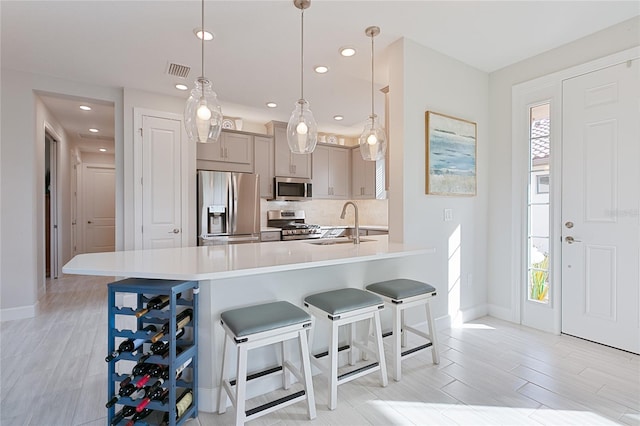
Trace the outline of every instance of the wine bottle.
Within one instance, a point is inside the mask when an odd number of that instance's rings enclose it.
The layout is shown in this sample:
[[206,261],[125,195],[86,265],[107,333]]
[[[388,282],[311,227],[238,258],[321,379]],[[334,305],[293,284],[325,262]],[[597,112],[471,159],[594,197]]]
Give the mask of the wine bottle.
[[[105,358],[105,361],[108,362],[118,357],[121,353],[126,352],[132,352],[140,347],[147,339],[143,338],[134,339],[130,338],[120,343],[118,349],[113,352]],[[143,330],[150,334],[157,331],[157,329],[154,324],[150,324],[143,328]]]
[[124,386],[131,382],[134,377],[146,374],[146,371],[154,364],[145,363],[141,361],[140,361],[132,368],[132,373],[123,380],[120,383],[120,387]]
[[127,417],[134,415],[136,412],[135,407],[131,406],[124,406],[113,418],[110,425],[114,426],[118,424],[121,420]]
[[[165,352],[166,350],[169,346],[170,342],[168,341],[158,341],[156,342],[151,344],[150,349],[154,354],[159,355]],[[177,331],[176,336],[176,340],[180,339],[185,333],[185,328],[181,328]]]
[[[191,321],[193,313],[193,309],[185,309],[185,310],[176,315],[176,331],[184,327]],[[161,339],[166,334],[169,332],[170,322],[166,322],[162,327],[162,330],[156,334],[151,338],[151,342],[154,343]]]
[[[169,305],[170,301],[170,295],[160,295],[155,297],[154,297],[147,302],[146,308],[139,310],[135,313],[136,318],[139,318],[147,313],[153,309],[157,310],[162,309]],[[181,298],[181,293],[176,294],[176,299]]]
[[[191,389],[187,388],[180,395],[176,400],[176,414],[175,419],[177,424],[178,419],[187,411],[192,404],[193,400],[193,394]],[[169,425],[169,413],[165,412],[161,425],[164,426]],[[169,402],[167,401],[163,401],[164,403]]]
[[150,409],[145,409],[140,412],[136,412],[131,419],[127,422],[125,426],[133,426],[137,421],[142,419],[146,417],[151,414],[154,411]]
[[153,387],[149,389],[149,391],[146,396],[136,407],[136,412],[140,413],[144,410],[147,405],[153,400],[162,400],[168,396],[169,390],[161,387],[162,386],[158,386],[154,388]]
[[137,389],[133,384],[129,383],[125,384],[127,385],[121,386],[120,387],[120,388],[117,395],[116,395],[108,401],[104,406],[108,408],[116,404],[119,399],[123,397],[129,396],[134,393]]
[[161,365],[156,364],[152,364],[150,368],[146,372],[143,377],[141,377],[135,385],[136,388],[141,388],[149,381],[151,377],[160,377],[162,370],[168,368]]

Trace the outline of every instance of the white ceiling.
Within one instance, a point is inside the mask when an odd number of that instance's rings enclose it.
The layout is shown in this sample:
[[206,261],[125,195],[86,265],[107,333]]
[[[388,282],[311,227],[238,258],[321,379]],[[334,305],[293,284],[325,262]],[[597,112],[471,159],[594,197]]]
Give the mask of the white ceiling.
[[[314,0],[305,13],[305,94],[321,131],[352,135],[358,133],[370,109],[370,40],[363,32],[367,26],[378,25],[382,33],[375,39],[376,61],[376,88],[382,88],[387,82],[385,49],[399,38],[406,37],[486,72],[490,72],[554,48],[640,14],[640,1],[343,1]],[[138,89],[186,98],[189,94],[173,88],[180,79],[166,75],[168,61],[192,67],[186,83],[189,87],[200,72],[200,44],[192,30],[200,25],[200,2],[189,0],[167,1],[150,0],[138,1],[3,1],[1,5],[1,60],[4,67],[106,86]],[[249,121],[266,122],[273,119],[287,121],[300,92],[300,12],[290,0],[235,1],[207,1],[205,8],[205,28],[215,33],[215,40],[205,44],[206,76],[212,80],[226,116],[241,116]],[[65,127],[88,124],[87,114],[80,115],[76,100],[45,101]],[[338,48],[346,45],[357,47],[359,53],[350,59],[338,56]],[[317,64],[329,65],[329,74],[319,75],[311,70]],[[376,90],[376,113],[383,108],[383,95]],[[278,109],[266,109],[266,101],[277,101]],[[346,119],[340,124],[331,118],[338,113]]]

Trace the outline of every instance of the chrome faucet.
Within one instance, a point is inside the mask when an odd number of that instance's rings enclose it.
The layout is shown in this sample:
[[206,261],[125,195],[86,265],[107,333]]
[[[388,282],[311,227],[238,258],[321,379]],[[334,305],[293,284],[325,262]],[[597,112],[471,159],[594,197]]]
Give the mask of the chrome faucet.
[[351,204],[354,208],[355,214],[355,235],[353,239],[354,244],[359,244],[360,242],[359,225],[358,208],[357,204],[351,201],[347,201],[343,206],[342,212],[340,218],[343,219],[345,218],[347,206]]

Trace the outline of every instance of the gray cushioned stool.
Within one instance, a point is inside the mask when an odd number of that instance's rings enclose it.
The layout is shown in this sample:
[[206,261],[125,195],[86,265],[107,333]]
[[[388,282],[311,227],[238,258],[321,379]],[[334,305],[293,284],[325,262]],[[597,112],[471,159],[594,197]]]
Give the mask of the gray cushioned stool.
[[[218,397],[218,414],[226,412],[227,396],[235,407],[236,425],[241,425],[248,421],[289,405],[306,399],[309,418],[313,420],[316,416],[315,403],[307,338],[307,331],[312,325],[312,319],[304,310],[288,302],[280,301],[225,311],[221,315],[221,324],[225,331],[221,379]],[[282,367],[268,370],[270,372],[283,374],[283,388],[288,389],[290,384],[289,371],[304,385],[304,390],[297,392],[247,411],[245,411],[247,376],[247,360],[248,350],[276,343],[281,343]],[[299,339],[302,369],[298,369],[286,359],[285,340]],[[233,380],[229,379],[227,345],[229,341],[235,344],[237,352],[237,378]],[[259,373],[251,376],[263,377],[268,374]]]
[[[439,364],[439,356],[437,339],[430,307],[430,301],[437,293],[435,288],[428,284],[408,279],[396,279],[387,281],[375,283],[367,286],[367,290],[383,298],[385,304],[392,309],[393,325],[393,376],[396,381],[401,380],[401,360],[405,358],[416,354],[430,347],[432,351],[432,359],[435,364]],[[425,305],[428,333],[427,333],[405,324],[404,309],[421,305]],[[406,346],[406,332],[411,332],[428,340],[427,344],[403,351],[402,347]]]
[[[372,372],[380,371],[382,387],[388,384],[379,314],[379,311],[384,308],[383,300],[379,297],[360,289],[346,288],[311,295],[305,298],[304,305],[317,320],[329,321],[331,329],[328,353],[312,356],[310,361],[315,365],[328,377],[329,389],[329,401],[328,405],[331,410],[335,409],[337,405],[337,386]],[[349,346],[343,349],[348,350],[350,366],[356,365],[355,354],[356,348],[377,357],[377,362],[358,368],[338,376],[338,340],[339,326],[350,324],[349,335]],[[369,336],[362,342],[356,341],[355,336],[356,332],[355,328],[356,322],[366,320],[374,324],[376,349],[369,348]],[[310,332],[310,345],[313,345],[314,328]],[[321,359],[328,354],[328,363]]]

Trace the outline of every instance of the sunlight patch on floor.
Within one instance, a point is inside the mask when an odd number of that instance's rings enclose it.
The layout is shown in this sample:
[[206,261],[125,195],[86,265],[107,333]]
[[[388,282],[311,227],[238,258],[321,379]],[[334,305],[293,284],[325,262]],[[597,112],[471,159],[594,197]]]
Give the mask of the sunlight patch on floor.
[[484,324],[463,323],[460,324],[452,325],[452,328],[471,329],[494,330],[495,330],[495,328],[491,326]]
[[445,419],[450,420],[450,424],[469,424],[468,422],[475,424],[572,424],[605,426],[620,424],[614,421],[595,413],[587,411],[554,409],[543,407],[535,409],[529,408],[452,404],[413,402],[405,401],[378,400],[366,402],[368,406],[379,412],[381,417],[395,423],[402,423],[407,419],[421,419],[425,421],[439,417],[441,421]]

